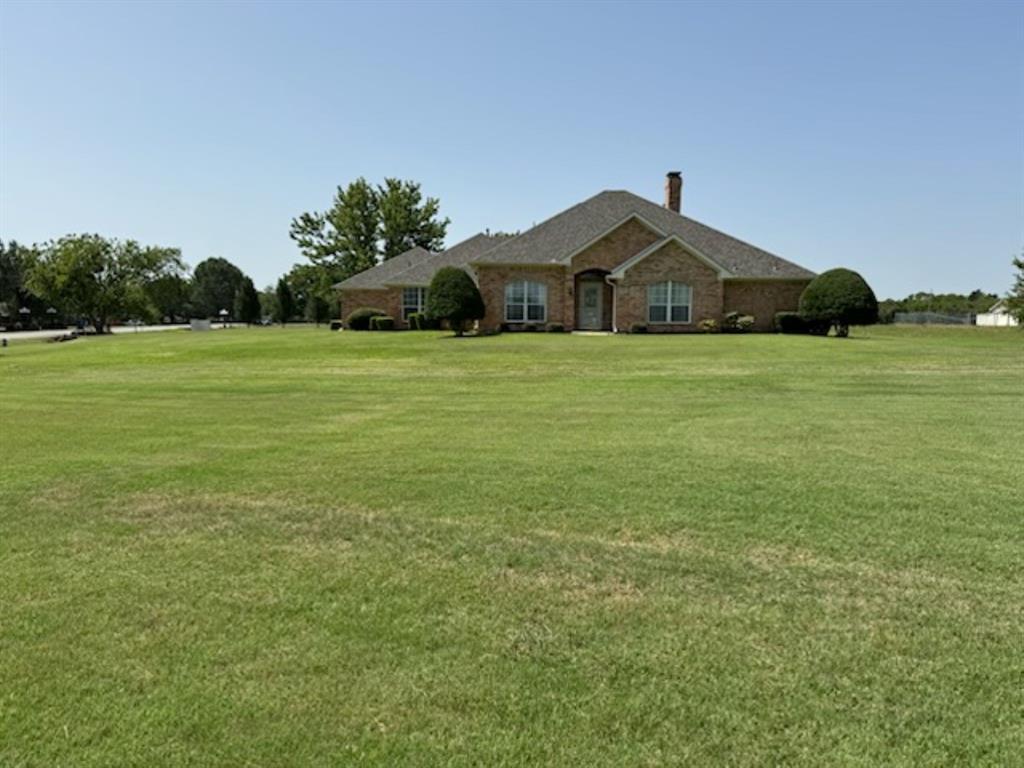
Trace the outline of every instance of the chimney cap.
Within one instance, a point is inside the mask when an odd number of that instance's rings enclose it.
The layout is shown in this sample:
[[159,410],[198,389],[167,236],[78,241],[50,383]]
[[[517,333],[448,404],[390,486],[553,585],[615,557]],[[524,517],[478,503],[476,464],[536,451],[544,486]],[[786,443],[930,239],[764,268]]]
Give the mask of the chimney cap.
[[681,177],[681,171],[670,171],[665,175],[668,177]]

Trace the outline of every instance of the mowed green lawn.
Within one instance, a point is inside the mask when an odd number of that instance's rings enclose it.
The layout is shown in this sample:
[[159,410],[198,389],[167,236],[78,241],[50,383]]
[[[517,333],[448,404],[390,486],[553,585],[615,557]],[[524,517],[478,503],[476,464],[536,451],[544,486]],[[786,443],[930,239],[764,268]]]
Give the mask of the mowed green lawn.
[[1012,329],[872,328],[844,340],[781,336],[595,337],[531,334],[456,340],[433,333],[338,333],[309,329],[175,332],[9,347],[0,359],[0,766],[222,765],[228,766],[1021,765],[1024,746],[1024,334]]

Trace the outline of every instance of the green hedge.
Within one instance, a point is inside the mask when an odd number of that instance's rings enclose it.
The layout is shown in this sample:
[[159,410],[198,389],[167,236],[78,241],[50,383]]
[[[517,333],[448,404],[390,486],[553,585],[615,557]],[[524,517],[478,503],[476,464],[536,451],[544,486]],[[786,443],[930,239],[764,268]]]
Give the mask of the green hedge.
[[386,312],[379,309],[366,307],[362,307],[355,310],[346,317],[346,325],[352,330],[369,330],[371,321],[374,317],[386,316]]
[[426,313],[411,313],[408,318],[409,326],[411,330],[438,330],[439,324],[428,316]]
[[804,334],[809,332],[808,324],[803,319],[798,312],[788,311],[775,313],[773,325],[776,332],[791,334]]
[[386,315],[378,315],[370,318],[370,330],[379,331],[388,331],[393,330],[395,326],[395,322],[393,317]]

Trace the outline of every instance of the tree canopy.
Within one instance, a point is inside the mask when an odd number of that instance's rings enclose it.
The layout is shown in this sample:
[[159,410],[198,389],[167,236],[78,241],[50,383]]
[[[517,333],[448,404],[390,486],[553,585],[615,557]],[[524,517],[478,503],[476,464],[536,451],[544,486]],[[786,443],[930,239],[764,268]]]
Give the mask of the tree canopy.
[[335,282],[374,266],[379,260],[390,258],[415,246],[421,246],[429,250],[442,249],[449,220],[439,217],[439,199],[430,197],[424,198],[418,183],[386,177],[383,185],[373,186],[363,178],[358,178],[346,187],[338,187],[330,208],[326,211],[303,213],[291,221],[290,235],[305,256],[315,265],[329,269]]
[[48,307],[45,301],[30,290],[26,283],[26,271],[36,256],[35,249],[22,246],[13,240],[6,244],[0,239],[0,324],[6,324],[20,319],[19,310],[24,307],[29,309],[31,317],[38,319],[45,314]]
[[217,317],[222,309],[232,311],[235,297],[242,285],[245,276],[239,268],[225,259],[218,257],[213,257],[200,262],[193,271],[192,292],[192,311],[199,317]]
[[1007,297],[1007,305],[1011,313],[1024,328],[1024,251],[1021,256],[1013,259],[1012,263],[1017,271],[1015,277],[1013,286]]
[[34,253],[26,273],[28,288],[68,314],[90,319],[98,334],[104,332],[112,319],[131,316],[150,317],[154,309],[146,290],[147,285],[168,275],[180,273],[184,268],[178,249],[149,246],[143,247],[133,240],[121,241],[94,235],[70,235],[43,245]]
[[442,250],[449,219],[439,219],[439,199],[429,197],[424,199],[418,183],[386,177],[384,184],[377,189],[378,205],[380,216],[381,258],[385,260],[418,246],[430,251]]
[[799,309],[801,317],[808,323],[823,325],[826,333],[829,325],[835,327],[837,336],[847,336],[850,325],[868,325],[878,322],[878,305],[875,295],[864,279],[856,271],[840,268],[826,271],[811,281],[800,298]]
[[332,270],[312,264],[295,264],[285,277],[294,298],[296,316],[300,316],[315,321],[326,313],[329,314],[331,305],[337,300],[332,285],[338,280]]
[[426,312],[429,317],[436,320],[446,320],[456,336],[462,336],[466,322],[483,318],[485,310],[483,299],[476,285],[468,274],[462,269],[450,266],[439,269],[433,278],[428,289]]
[[249,324],[260,322],[262,315],[259,295],[251,279],[245,276],[234,297],[233,308],[233,316],[235,320]]
[[279,279],[276,288],[276,303],[277,315],[276,319],[283,325],[293,318],[295,314],[295,305],[293,295],[285,277]]

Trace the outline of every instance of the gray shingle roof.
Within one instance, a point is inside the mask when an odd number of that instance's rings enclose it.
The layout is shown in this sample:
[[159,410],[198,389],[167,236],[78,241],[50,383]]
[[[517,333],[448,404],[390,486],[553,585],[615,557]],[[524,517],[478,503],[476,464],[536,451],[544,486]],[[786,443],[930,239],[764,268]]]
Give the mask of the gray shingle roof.
[[431,257],[433,253],[421,247],[417,246],[333,285],[334,289],[383,289],[387,280],[397,274]]
[[477,259],[508,238],[504,236],[479,233],[442,252],[432,255],[427,259],[419,261],[409,268],[386,279],[385,284],[399,286],[427,286],[439,268],[447,266],[465,267],[468,263]]
[[676,236],[718,264],[735,277],[760,278],[814,278],[815,273],[777,256],[626,191],[610,190],[600,193],[539,224],[520,235],[500,244],[473,260],[480,263],[527,264],[565,263],[577,251],[632,215],[638,215],[666,234]]

